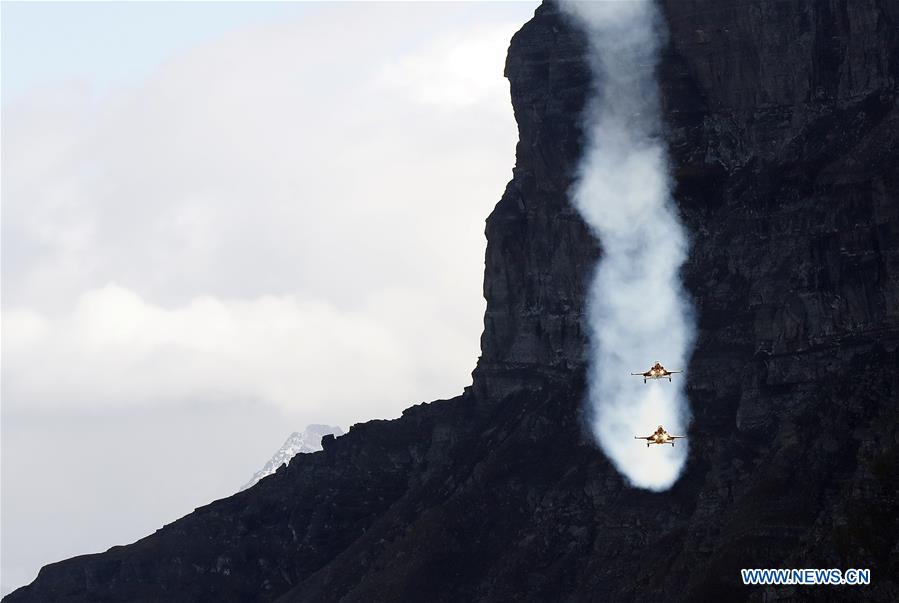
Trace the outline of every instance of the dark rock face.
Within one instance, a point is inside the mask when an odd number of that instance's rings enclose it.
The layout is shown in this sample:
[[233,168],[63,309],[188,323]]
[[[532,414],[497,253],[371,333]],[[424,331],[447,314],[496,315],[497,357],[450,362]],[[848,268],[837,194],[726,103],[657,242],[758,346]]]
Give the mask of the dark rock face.
[[[583,39],[549,4],[514,37],[506,66],[520,135],[514,177],[487,223],[488,246],[484,289],[488,304],[475,384],[458,398],[409,408],[399,420],[365,422],[244,492],[209,505],[131,545],[46,566],[33,584],[6,597],[8,601],[283,601],[638,600],[899,600],[899,201],[899,5],[888,0],[780,2],[723,0],[665,0],[670,37],[659,72],[679,207],[694,241],[684,277],[698,309],[700,331],[688,378],[694,417],[687,471],[669,492],[658,494],[633,489],[614,471],[586,434],[582,414],[585,354],[584,293],[600,248],[565,198],[583,144],[577,118],[591,86]],[[869,587],[743,587],[739,568],[871,568]]]

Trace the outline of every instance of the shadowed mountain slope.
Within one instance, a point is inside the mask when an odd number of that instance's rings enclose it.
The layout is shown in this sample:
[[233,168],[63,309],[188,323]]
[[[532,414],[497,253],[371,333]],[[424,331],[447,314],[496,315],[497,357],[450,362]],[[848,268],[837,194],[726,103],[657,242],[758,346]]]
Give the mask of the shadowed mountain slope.
[[[303,455],[246,491],[206,506],[133,544],[48,565],[32,584],[3,599],[9,603],[67,601],[621,601],[659,597],[676,600],[899,601],[899,404],[899,107],[897,103],[899,4],[885,0],[783,2],[730,0],[666,0],[664,10],[670,36],[658,69],[678,204],[693,243],[683,275],[700,318],[696,350],[686,376],[694,414],[686,472],[668,493],[651,493],[629,487],[593,444],[583,416],[585,352],[584,294],[601,249],[566,198],[583,146],[579,117],[591,85],[583,37],[548,3],[513,38],[506,66],[520,138],[513,178],[488,220],[484,293],[488,303],[479,362],[470,388],[457,398],[411,407],[399,419],[356,424],[345,437],[324,439],[324,451]],[[872,568],[869,587],[743,587],[738,569],[755,567]]]

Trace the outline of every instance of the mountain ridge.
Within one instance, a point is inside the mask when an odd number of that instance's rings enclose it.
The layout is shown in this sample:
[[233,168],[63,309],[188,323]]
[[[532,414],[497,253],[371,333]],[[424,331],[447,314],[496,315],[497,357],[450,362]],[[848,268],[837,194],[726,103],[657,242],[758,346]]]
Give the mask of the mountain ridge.
[[[691,237],[691,254],[682,272],[700,323],[687,379],[693,413],[690,454],[683,476],[667,493],[632,489],[593,444],[584,412],[587,331],[583,317],[584,296],[601,248],[566,198],[584,145],[579,116],[592,87],[583,36],[548,2],[512,39],[506,67],[520,137],[512,180],[487,221],[484,293],[487,303],[482,351],[471,385],[458,397],[410,407],[398,420],[360,423],[339,439],[324,438],[322,452],[303,455],[252,488],[205,506],[132,545],[52,564],[4,601],[284,601],[631,600],[655,597],[677,600],[899,601],[899,500],[899,444],[896,373],[899,369],[899,50],[899,8],[887,2],[666,1],[661,4],[670,35],[659,65],[659,83],[678,208]],[[871,567],[869,587],[744,587],[738,575],[741,567]]]
[[327,435],[338,437],[344,433],[340,427],[317,424],[309,424],[303,432],[292,432],[279,449],[251,479],[238,490],[243,491],[254,485],[263,478],[276,472],[281,465],[287,465],[298,453],[311,453],[321,450],[321,438]]

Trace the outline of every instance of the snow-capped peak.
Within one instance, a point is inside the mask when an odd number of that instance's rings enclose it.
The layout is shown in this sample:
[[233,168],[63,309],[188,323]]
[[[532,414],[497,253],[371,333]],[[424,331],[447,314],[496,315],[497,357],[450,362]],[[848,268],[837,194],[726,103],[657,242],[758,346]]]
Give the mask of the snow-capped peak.
[[311,424],[302,432],[293,432],[269,461],[264,465],[262,469],[256,472],[248,483],[241,487],[240,491],[250,488],[263,478],[274,473],[283,464],[289,464],[290,460],[298,453],[309,453],[322,450],[321,439],[326,435],[331,434],[338,436],[345,434],[340,427],[315,424]]

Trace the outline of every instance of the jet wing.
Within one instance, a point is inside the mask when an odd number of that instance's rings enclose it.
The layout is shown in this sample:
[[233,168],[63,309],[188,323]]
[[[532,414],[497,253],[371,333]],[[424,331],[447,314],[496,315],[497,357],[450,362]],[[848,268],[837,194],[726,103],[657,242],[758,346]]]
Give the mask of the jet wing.
[[672,435],[669,434],[668,437],[670,439],[686,439],[686,436]]
[[654,436],[650,435],[652,436],[647,436],[643,437],[639,436],[635,436],[634,439],[643,440],[650,440],[654,439]]

